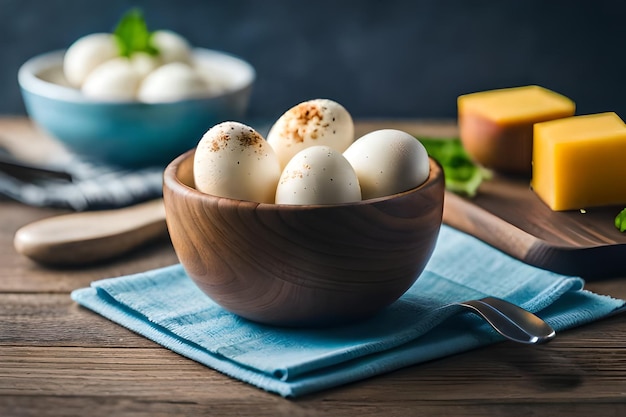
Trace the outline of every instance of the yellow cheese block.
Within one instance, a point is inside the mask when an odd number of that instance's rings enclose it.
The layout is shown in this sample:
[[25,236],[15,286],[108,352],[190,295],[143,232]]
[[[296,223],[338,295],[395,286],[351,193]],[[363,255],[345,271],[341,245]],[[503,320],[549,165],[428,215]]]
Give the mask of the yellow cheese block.
[[533,128],[534,123],[572,116],[575,111],[575,103],[567,97],[539,86],[527,86],[485,91],[460,96],[457,100],[460,136],[464,146],[470,156],[477,162],[484,166],[500,172],[531,175]]
[[533,168],[531,184],[534,191],[551,209],[557,211],[589,208],[596,206],[626,204],[626,125],[616,113],[610,112],[591,115],[577,116],[534,124]]

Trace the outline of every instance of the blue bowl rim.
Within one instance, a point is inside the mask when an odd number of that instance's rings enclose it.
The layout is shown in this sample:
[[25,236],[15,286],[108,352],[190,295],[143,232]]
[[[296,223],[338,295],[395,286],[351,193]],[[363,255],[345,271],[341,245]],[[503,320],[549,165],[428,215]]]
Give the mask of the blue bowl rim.
[[21,65],[18,71],[18,83],[21,89],[35,95],[46,97],[55,100],[83,104],[126,105],[136,104],[141,106],[150,105],[156,106],[163,105],[171,105],[178,102],[198,102],[217,99],[237,94],[251,87],[256,78],[256,71],[252,65],[238,56],[221,51],[204,48],[192,48],[192,54],[197,57],[215,57],[229,61],[232,65],[237,66],[243,73],[242,79],[234,88],[221,93],[203,97],[192,98],[173,102],[153,103],[146,103],[138,101],[100,101],[84,96],[80,90],[47,81],[36,75],[43,71],[61,65],[66,50],[56,50],[37,55],[29,59]]

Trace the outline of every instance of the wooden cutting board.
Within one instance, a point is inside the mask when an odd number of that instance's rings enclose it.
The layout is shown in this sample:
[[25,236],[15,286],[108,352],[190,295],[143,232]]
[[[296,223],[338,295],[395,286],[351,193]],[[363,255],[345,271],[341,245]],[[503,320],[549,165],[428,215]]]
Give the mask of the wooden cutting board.
[[613,207],[591,208],[584,211],[555,212],[549,209],[530,188],[528,179],[496,176],[482,184],[477,196],[470,199],[447,192],[444,208],[444,222],[474,236],[527,263],[559,273],[589,278],[626,277],[626,233],[621,233],[614,225],[614,219],[623,207]]

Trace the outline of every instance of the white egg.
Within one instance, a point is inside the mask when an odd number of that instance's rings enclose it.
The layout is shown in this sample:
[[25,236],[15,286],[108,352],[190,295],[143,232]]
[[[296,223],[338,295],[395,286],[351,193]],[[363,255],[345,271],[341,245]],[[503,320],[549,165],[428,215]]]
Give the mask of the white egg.
[[232,84],[228,77],[223,73],[216,72],[210,65],[205,65],[202,61],[197,61],[192,64],[192,68],[196,71],[199,77],[202,78],[208,89],[208,94],[211,96],[215,96],[232,90]]
[[301,151],[294,156],[285,167],[280,177],[276,192],[276,204],[283,204],[306,205],[313,204],[337,204],[361,201],[361,193],[357,176],[353,168],[340,152],[326,146],[312,146]]
[[363,199],[367,199],[385,196],[408,190],[420,185],[428,178],[430,171],[429,159],[426,149],[415,137],[403,131],[392,129],[384,129],[369,133],[356,140],[343,154],[353,167],[356,172],[360,182]]
[[147,75],[141,83],[138,93],[138,99],[146,103],[169,102],[199,97],[208,95],[209,91],[207,85],[201,76],[190,66],[181,62],[173,62],[159,67]]
[[119,49],[116,41],[114,35],[107,33],[94,33],[80,38],[73,43],[67,50],[64,56],[63,67],[64,74],[68,82],[75,87],[81,87],[84,81],[91,72],[97,67],[106,61],[119,56]]
[[151,55],[145,52],[134,52],[130,57],[130,61],[133,67],[138,74],[143,78],[153,71],[161,65],[161,61],[157,56]]
[[82,91],[85,96],[101,100],[134,100],[136,96],[137,91],[141,78],[138,73],[127,58],[119,57],[105,62],[94,69],[85,80],[82,87]]
[[194,160],[194,174],[195,186],[199,191],[217,196],[263,203],[273,203],[278,180],[281,172],[278,160],[273,150],[262,136],[252,128],[242,123],[229,121],[218,124],[207,131],[201,139],[196,149]]
[[152,45],[156,48],[163,63],[180,62],[189,63],[191,60],[191,49],[190,45],[186,39],[180,35],[170,30],[158,30],[152,33],[151,39]]
[[274,123],[267,137],[268,141],[275,150],[283,168],[295,154],[304,149],[311,146],[328,146],[340,152],[348,148],[354,139],[354,126],[352,118],[348,111],[340,104],[328,99],[315,99],[300,103],[287,111]]

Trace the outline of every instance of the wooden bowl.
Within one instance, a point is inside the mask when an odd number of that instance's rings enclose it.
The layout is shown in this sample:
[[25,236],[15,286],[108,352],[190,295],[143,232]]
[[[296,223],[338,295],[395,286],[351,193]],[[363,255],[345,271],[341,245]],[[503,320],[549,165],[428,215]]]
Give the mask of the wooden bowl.
[[349,204],[304,206],[264,204],[218,197],[197,191],[193,185],[193,150],[180,156],[168,165],[164,173],[164,198],[167,224],[177,256],[188,274],[201,290],[225,309],[245,318],[262,323],[285,326],[324,326],[342,324],[370,317],[399,298],[418,278],[432,254],[442,221],[444,193],[443,169],[432,159],[429,179],[417,188],[391,196]]

